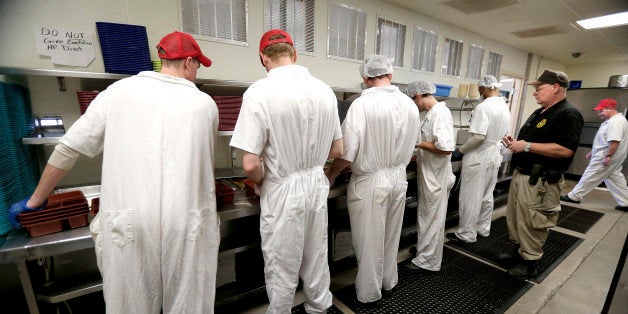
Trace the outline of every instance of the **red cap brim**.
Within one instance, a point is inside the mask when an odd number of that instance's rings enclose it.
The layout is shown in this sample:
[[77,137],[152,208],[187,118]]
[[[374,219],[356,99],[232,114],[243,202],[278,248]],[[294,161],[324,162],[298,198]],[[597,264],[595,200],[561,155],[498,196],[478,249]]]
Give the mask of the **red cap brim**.
[[210,67],[212,65],[212,61],[208,58],[202,54],[197,57],[201,64],[206,67]]

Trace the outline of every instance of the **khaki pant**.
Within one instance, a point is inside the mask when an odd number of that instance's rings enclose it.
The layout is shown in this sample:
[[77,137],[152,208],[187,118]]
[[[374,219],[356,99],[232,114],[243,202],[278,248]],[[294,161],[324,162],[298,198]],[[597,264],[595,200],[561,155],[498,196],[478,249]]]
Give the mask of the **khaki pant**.
[[[558,183],[550,184],[539,179],[535,185],[528,184],[529,176],[521,174],[516,169],[511,180],[506,215],[510,240],[519,243],[519,248],[518,253],[526,260],[537,260],[541,258],[543,254],[543,246],[547,238],[550,228],[555,226],[558,219],[558,214],[560,210],[560,194],[561,190],[564,185],[564,180],[562,176]],[[539,189],[543,185],[547,191],[544,193],[539,193]]]

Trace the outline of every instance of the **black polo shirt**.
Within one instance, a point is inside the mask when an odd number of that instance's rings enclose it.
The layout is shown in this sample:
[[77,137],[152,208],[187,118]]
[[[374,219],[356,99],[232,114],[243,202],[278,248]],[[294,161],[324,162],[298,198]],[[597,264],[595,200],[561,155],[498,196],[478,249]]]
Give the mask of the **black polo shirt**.
[[[575,152],[578,147],[580,137],[583,124],[583,118],[579,111],[571,104],[564,99],[542,112],[542,108],[537,109],[528,119],[521,129],[518,136],[518,140],[523,140],[534,143],[556,143]],[[514,167],[520,167],[524,169],[531,169],[533,163],[542,164],[545,169],[561,171],[566,171],[569,167],[573,159],[573,155],[568,158],[552,158],[543,156],[538,154],[522,152],[513,155],[512,163]]]

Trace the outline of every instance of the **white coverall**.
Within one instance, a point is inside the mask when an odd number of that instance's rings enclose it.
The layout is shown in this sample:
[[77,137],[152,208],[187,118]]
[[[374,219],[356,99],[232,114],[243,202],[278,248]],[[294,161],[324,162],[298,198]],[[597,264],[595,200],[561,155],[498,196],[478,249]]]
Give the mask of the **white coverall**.
[[373,87],[366,90],[350,106],[342,126],[344,150],[343,159],[351,162],[352,175],[347,188],[347,202],[351,226],[353,247],[358,263],[358,271],[355,283],[357,299],[362,302],[373,302],[381,299],[381,289],[390,290],[398,283],[397,266],[397,257],[407,189],[406,168],[411,159],[418,134],[420,123],[418,110],[413,101],[404,94],[394,85],[384,87]]
[[462,164],[460,179],[459,208],[459,224],[456,236],[466,242],[475,242],[478,233],[485,237],[489,235],[494,201],[493,194],[497,179],[498,172],[503,158],[501,154],[501,139],[509,129],[510,113],[504,98],[500,96],[488,97],[474,109],[469,128],[469,133],[485,135],[484,141],[478,146],[464,153]]
[[244,94],[242,106],[230,145],[262,157],[265,170],[260,199],[261,212],[260,219],[260,229],[265,267],[266,290],[270,301],[268,313],[289,313],[293,304],[293,300],[300,276],[303,281],[303,290],[306,296],[305,309],[309,312],[323,312],[332,305],[332,295],[329,289],[330,281],[328,262],[327,224],[328,219],[327,206],[329,183],[323,170],[332,142],[342,137],[335,95],[329,86],[310,75],[306,67],[295,65],[287,65],[269,70],[267,77],[252,84]]
[[[449,193],[455,181],[455,177],[452,171],[451,162],[451,155],[445,155],[435,154],[419,148],[417,160],[418,164],[417,170],[418,196],[418,219],[417,232],[418,236],[417,255],[412,261],[418,267],[432,271],[440,271],[443,252],[444,232]],[[456,148],[453,133],[453,121],[451,113],[444,102],[438,102],[427,112],[421,126],[421,141],[432,142],[439,149],[445,151],[452,151]]]
[[[628,123],[623,114],[618,113],[601,124],[595,137],[592,147],[590,162],[578,183],[567,196],[573,200],[579,201],[603,181],[611,193],[611,194],[620,206],[628,206],[628,189],[625,177],[622,172],[622,165],[626,158],[628,153]],[[608,166],[604,166],[602,163],[607,151],[610,141],[619,141],[619,145],[614,153]]]
[[215,139],[218,125],[218,112],[215,102],[188,80],[146,70],[135,76],[118,81],[99,94],[82,117],[73,124],[60,142],[72,149],[90,157],[104,151],[99,212],[90,226],[94,240],[98,263],[103,279],[103,290],[107,313],[160,313],[163,304],[163,313],[213,313],[219,236],[219,220],[216,210],[213,164]]

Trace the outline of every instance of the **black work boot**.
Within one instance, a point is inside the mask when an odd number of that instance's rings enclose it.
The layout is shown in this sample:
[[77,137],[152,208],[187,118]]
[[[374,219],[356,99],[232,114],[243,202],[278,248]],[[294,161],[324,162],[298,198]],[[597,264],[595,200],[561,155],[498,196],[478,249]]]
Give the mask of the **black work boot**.
[[497,255],[497,261],[499,262],[500,266],[502,266],[507,269],[513,267],[519,263],[523,261],[523,260],[519,254],[517,249],[516,249],[511,252],[507,253],[502,253]]
[[533,276],[536,275],[536,260],[522,260],[518,265],[508,270],[508,274],[515,277],[522,279],[528,279]]

